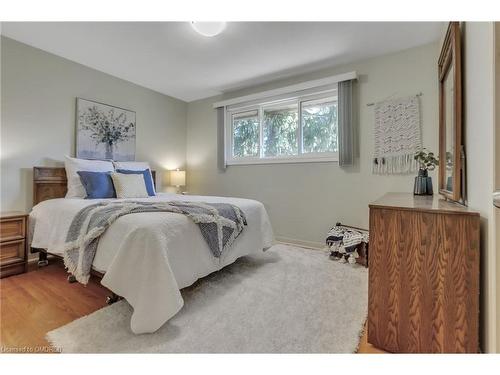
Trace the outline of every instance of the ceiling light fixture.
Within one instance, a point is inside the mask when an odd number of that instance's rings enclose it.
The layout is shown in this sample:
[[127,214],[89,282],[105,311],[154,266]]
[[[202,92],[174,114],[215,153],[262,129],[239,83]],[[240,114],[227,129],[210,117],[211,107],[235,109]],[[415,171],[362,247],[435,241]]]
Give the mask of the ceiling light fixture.
[[224,30],[226,26],[226,22],[199,22],[191,21],[191,25],[195,31],[204,36],[209,37],[213,37],[219,34]]

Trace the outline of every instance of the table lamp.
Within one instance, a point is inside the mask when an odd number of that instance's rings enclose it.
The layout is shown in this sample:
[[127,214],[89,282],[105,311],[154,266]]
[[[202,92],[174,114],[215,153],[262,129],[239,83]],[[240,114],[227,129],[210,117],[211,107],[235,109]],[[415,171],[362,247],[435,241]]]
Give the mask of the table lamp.
[[186,185],[186,172],[178,169],[170,171],[170,184],[171,186],[175,186],[177,189],[177,193],[179,193],[180,187]]

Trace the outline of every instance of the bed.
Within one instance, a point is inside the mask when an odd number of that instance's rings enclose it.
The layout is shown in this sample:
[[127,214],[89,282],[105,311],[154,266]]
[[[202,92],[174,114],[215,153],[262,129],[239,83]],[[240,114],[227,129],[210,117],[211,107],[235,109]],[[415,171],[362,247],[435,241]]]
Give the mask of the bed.
[[[248,224],[229,250],[218,259],[212,255],[196,224],[186,216],[169,212],[154,212],[126,215],[121,217],[112,224],[100,239],[92,268],[98,276],[102,277],[101,284],[117,295],[125,298],[134,310],[131,320],[131,330],[135,333],[154,332],[183,307],[183,301],[179,290],[192,284],[197,280],[230,264],[240,257],[265,250],[273,244],[273,234],[267,213],[262,203],[247,199],[160,193],[154,197],[133,200],[158,201],[180,201],[235,204],[244,212]],[[34,206],[30,214],[31,240],[32,251],[40,251],[42,263],[46,254],[63,255],[63,247],[69,227],[74,216],[84,207],[104,200],[72,199],[62,198],[65,193],[65,168],[44,168],[36,167],[34,171]]]

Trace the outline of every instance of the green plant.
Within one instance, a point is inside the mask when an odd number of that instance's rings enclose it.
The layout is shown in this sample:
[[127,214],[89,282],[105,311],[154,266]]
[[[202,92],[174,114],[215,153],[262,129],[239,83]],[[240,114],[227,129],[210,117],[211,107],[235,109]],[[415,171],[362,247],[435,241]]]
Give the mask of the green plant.
[[439,163],[439,161],[437,157],[435,157],[433,152],[427,152],[425,148],[421,150],[416,152],[414,156],[414,158],[419,164],[419,169],[424,170],[430,170],[430,171],[434,170]]

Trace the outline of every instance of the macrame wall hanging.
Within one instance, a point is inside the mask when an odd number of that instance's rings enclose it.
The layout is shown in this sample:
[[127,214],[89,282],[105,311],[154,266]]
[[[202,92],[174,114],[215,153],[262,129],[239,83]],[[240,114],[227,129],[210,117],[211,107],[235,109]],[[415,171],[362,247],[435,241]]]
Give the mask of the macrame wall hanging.
[[417,171],[418,166],[414,156],[415,152],[421,149],[420,103],[417,96],[387,100],[374,104],[375,123],[374,130],[375,142],[373,164],[373,174],[405,174]]

